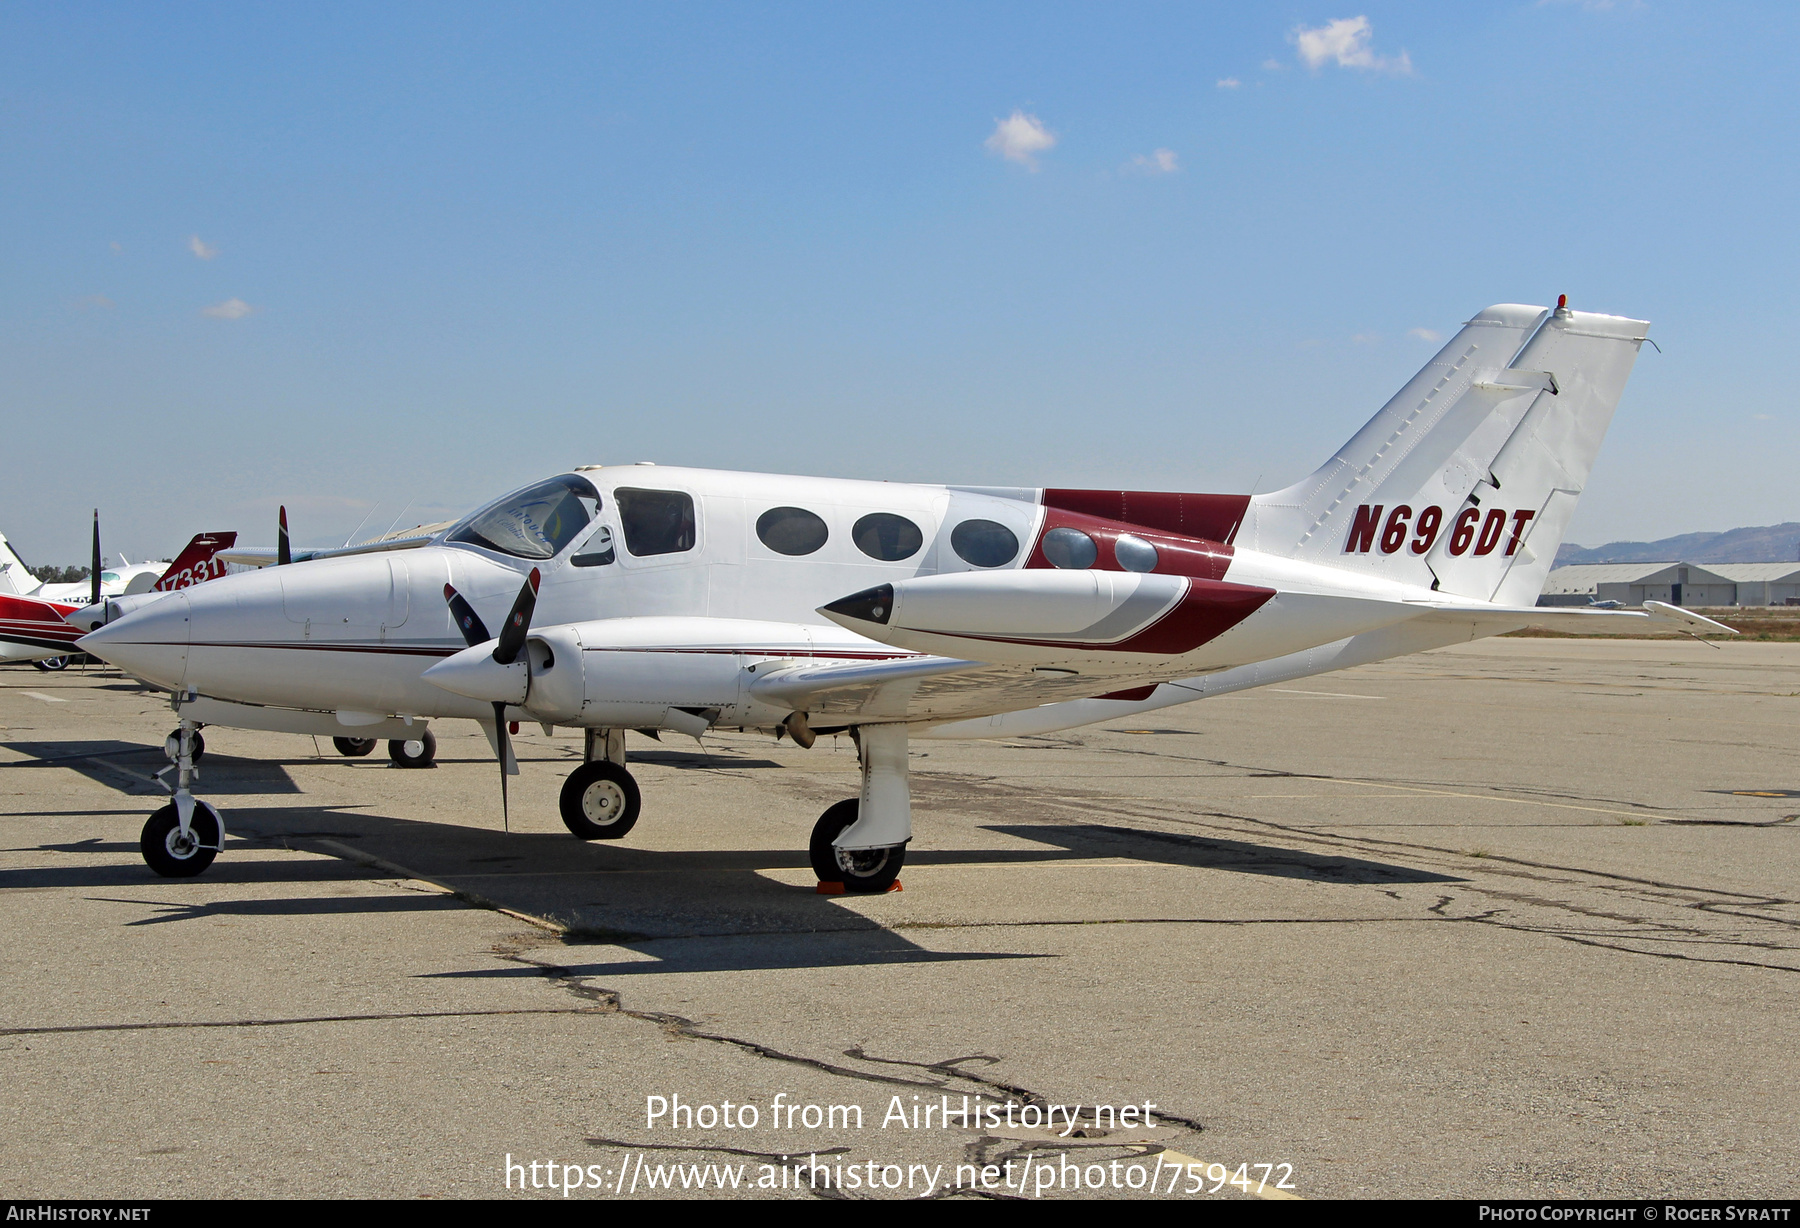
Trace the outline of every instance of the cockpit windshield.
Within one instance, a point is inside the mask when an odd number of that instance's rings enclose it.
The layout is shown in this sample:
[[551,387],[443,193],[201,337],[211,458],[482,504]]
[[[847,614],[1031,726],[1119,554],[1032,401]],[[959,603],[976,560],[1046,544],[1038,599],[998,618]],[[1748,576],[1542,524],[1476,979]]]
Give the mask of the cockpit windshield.
[[590,482],[577,475],[562,475],[509,494],[472,514],[450,531],[447,540],[475,545],[525,559],[546,560],[554,557],[594,520],[600,505],[600,496]]

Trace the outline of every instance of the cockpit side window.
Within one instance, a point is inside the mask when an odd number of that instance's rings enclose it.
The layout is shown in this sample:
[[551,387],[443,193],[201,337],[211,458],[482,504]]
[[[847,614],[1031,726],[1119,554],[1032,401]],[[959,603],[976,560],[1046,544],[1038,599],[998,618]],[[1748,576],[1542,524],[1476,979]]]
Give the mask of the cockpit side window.
[[512,493],[475,512],[449,533],[447,541],[472,544],[519,558],[545,560],[555,557],[592,522],[600,507],[600,497],[590,482],[576,475],[563,475]]
[[696,543],[696,522],[694,502],[691,496],[683,492],[620,488],[614,494],[627,549],[633,556],[640,557],[677,553],[693,549]]
[[573,555],[570,561],[573,567],[588,567],[610,565],[616,560],[611,529],[601,524],[580,548],[580,552]]

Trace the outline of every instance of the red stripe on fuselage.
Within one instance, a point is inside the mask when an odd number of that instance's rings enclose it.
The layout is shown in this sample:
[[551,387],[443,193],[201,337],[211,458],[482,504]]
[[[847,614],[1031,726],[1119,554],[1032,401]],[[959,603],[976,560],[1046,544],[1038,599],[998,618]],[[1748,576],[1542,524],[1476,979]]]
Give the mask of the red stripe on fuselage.
[[1142,529],[1225,544],[1230,544],[1250,503],[1250,496],[1162,492],[1086,490],[1066,489],[1044,489],[1042,500],[1045,507]]
[[1151,624],[1120,641],[1093,642],[951,632],[919,628],[920,633],[973,640],[1068,649],[1081,652],[1177,655],[1191,652],[1240,623],[1277,594],[1274,589],[1201,579],[1190,579],[1188,589],[1176,603]]
[[1042,544],[1044,534],[1059,528],[1071,528],[1086,534],[1096,543],[1097,557],[1091,569],[1115,571],[1125,570],[1116,559],[1114,545],[1120,535],[1129,534],[1153,545],[1159,554],[1155,574],[1179,575],[1211,581],[1223,580],[1234,555],[1234,548],[1219,541],[1189,537],[1059,509],[1048,509],[1039,536],[1026,560],[1026,569],[1051,569],[1053,565],[1044,554]]

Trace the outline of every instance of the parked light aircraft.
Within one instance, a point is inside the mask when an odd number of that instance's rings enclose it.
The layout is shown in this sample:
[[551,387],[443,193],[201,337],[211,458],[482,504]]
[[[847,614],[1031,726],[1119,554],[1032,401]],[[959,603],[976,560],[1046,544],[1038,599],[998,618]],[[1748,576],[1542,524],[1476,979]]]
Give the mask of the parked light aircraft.
[[235,541],[235,533],[196,534],[172,562],[151,561],[134,565],[124,560],[118,569],[103,568],[96,515],[92,566],[87,581],[46,585],[35,578],[4,537],[0,534],[0,661],[31,661],[43,670],[64,669],[73,655],[75,641],[99,622],[78,617],[90,607],[98,614],[109,601],[138,605],[172,591],[224,574],[226,567],[216,554]]
[[998,737],[1065,729],[1536,625],[1659,617],[1724,629],[1672,606],[1637,614],[1534,606],[1648,327],[1642,320],[1554,309],[1501,304],[1479,313],[1321,469],[1290,487],[1260,496],[933,486],[655,467],[583,466],[499,498],[413,548],[326,558],[227,577],[135,611],[82,639],[81,647],[177,693],[179,787],[142,833],[145,859],[162,875],[199,874],[221,848],[223,821],[189,790],[188,734],[209,721],[266,728],[360,729],[414,739],[429,764],[429,720],[464,717],[482,723],[505,774],[516,772],[507,726],[523,720],[586,730],[586,758],[561,790],[561,818],[581,839],[619,839],[638,821],[640,793],[626,767],[625,730],[762,729],[809,747],[820,733],[849,731],[863,768],[861,794],[829,808],[815,824],[809,850],[821,882],[872,892],[892,885],[913,831],[906,750],[913,739]]

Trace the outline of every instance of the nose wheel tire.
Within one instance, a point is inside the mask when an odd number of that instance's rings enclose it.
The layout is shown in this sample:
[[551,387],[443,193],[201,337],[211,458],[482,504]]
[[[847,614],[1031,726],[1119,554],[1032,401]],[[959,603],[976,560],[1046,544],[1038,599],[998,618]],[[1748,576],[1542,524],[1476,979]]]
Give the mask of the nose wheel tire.
[[336,750],[345,757],[363,757],[371,754],[377,744],[377,739],[366,738],[333,737],[332,741]]
[[63,655],[36,660],[31,663],[39,670],[46,672],[55,672],[65,670],[71,662],[71,656]]
[[639,818],[641,798],[637,783],[625,768],[604,760],[597,760],[582,765],[568,777],[561,792],[560,811],[564,823],[574,835],[583,840],[607,840],[623,838]]
[[860,801],[857,797],[836,804],[826,810],[815,824],[809,847],[811,865],[820,882],[843,884],[847,891],[859,893],[886,892],[897,878],[903,866],[906,849],[904,844],[871,849],[845,850],[835,847],[831,841],[858,820]]
[[209,803],[196,801],[186,838],[180,831],[178,809],[172,802],[154,813],[143,828],[141,839],[141,851],[146,864],[159,876],[171,878],[195,877],[213,863],[221,843],[222,822]]
[[[165,743],[165,753],[172,763],[179,759],[180,730],[176,729],[167,736]],[[192,734],[192,761],[195,765],[201,762],[205,753],[205,742],[200,732],[196,729]]]
[[434,766],[436,743],[435,735],[428,730],[421,731],[417,738],[389,740],[388,747],[390,759],[396,766],[404,768],[426,768]]

